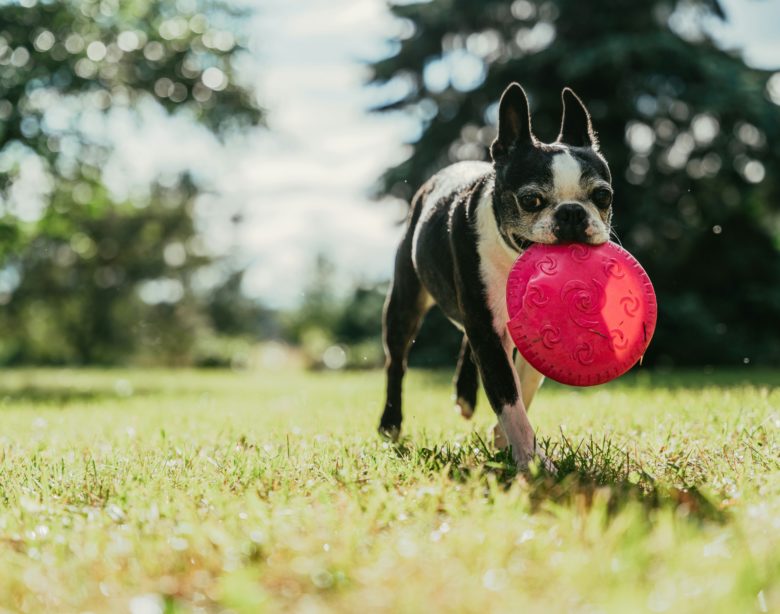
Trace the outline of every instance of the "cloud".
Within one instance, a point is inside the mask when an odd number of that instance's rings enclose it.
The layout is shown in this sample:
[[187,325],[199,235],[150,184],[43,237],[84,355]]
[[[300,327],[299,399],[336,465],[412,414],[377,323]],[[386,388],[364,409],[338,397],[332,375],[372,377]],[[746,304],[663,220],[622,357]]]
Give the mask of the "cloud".
[[745,2],[741,0],[722,0],[722,5],[727,17],[727,22],[713,22],[711,29],[716,41],[723,47],[741,49],[747,63],[751,66],[773,70],[780,68],[780,43],[778,43],[778,24],[780,24],[780,2]]
[[342,273],[336,283],[343,289],[349,278],[377,279],[390,277],[394,249],[399,239],[401,212],[396,204],[371,202],[366,192],[385,168],[405,155],[398,136],[409,132],[409,120],[366,115],[368,92],[362,87],[366,72],[356,59],[375,56],[392,21],[383,3],[345,0],[279,1],[271,2],[266,14],[274,16],[268,21],[259,20],[259,80],[264,99],[270,103],[270,132],[262,136],[256,147],[240,160],[227,194],[239,192],[248,197],[243,209],[246,219],[236,238],[250,265],[245,282],[246,291],[277,307],[296,303],[310,277],[318,253],[328,257]]
[[[127,195],[158,177],[189,169],[213,191],[199,198],[196,213],[208,245],[215,251],[228,252],[248,266],[244,290],[270,305],[282,308],[296,304],[310,278],[318,254],[326,256],[337,266],[336,291],[343,291],[353,279],[385,279],[390,276],[394,249],[400,237],[403,208],[394,202],[371,202],[367,191],[385,168],[403,158],[402,138],[410,132],[410,120],[397,116],[370,116],[365,111],[374,93],[364,89],[365,67],[355,60],[376,55],[392,21],[382,2],[272,0],[266,3],[254,21],[256,58],[243,63],[246,81],[258,83],[259,94],[269,109],[269,130],[254,130],[224,145],[185,118],[169,117],[157,104],[142,105],[141,119],[126,111],[115,112],[110,120],[112,139],[120,145],[115,156],[105,166],[106,179],[116,194]],[[234,213],[241,213],[243,222],[237,227],[229,220]]]

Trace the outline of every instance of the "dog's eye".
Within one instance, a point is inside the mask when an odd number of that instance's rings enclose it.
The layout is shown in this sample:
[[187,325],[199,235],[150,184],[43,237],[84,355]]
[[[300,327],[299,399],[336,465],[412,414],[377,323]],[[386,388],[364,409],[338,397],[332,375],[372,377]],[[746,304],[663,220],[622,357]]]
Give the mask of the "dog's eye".
[[526,194],[520,197],[520,202],[521,206],[525,211],[532,212],[538,211],[544,207],[545,203],[544,199],[540,193],[531,193],[530,194]]
[[611,205],[612,201],[612,195],[611,191],[605,188],[597,188],[591,195],[591,199],[594,204],[598,207],[602,209],[606,209]]

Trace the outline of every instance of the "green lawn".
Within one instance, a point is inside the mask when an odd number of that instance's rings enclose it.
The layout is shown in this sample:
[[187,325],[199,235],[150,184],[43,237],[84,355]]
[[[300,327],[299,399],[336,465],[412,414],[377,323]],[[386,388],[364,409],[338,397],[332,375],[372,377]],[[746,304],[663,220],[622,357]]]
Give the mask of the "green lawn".
[[47,612],[295,611],[306,612],[683,612],[730,613],[780,611],[780,373],[746,370],[740,372],[634,376],[594,389],[580,390],[545,384],[535,402],[531,416],[559,469],[558,475],[515,475],[505,456],[482,444],[493,417],[483,398],[472,423],[451,411],[449,373],[414,372],[407,378],[405,437],[397,447],[376,437],[383,379],[379,372],[339,374],[124,371],[10,371],[0,375],[0,611]]

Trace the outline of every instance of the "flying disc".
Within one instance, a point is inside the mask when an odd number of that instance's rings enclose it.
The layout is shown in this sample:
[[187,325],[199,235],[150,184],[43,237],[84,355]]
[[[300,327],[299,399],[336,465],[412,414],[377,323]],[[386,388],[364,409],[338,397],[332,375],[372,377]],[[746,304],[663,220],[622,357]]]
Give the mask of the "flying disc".
[[586,386],[604,383],[622,375],[637,363],[645,353],[654,332],[657,318],[657,305],[653,286],[646,272],[631,254],[616,244],[609,242],[598,246],[579,244],[552,245],[533,244],[517,259],[508,277],[506,296],[509,320],[507,326],[513,341],[524,358],[542,374],[564,384]]

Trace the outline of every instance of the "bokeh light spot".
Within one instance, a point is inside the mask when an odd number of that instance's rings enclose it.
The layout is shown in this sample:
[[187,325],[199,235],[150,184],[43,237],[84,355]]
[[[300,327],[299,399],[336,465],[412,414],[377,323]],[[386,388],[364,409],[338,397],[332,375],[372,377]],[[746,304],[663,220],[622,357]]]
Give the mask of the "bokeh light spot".
[[208,67],[203,73],[201,77],[203,84],[212,90],[216,91],[220,91],[226,88],[228,83],[227,77],[222,70],[217,67]]

